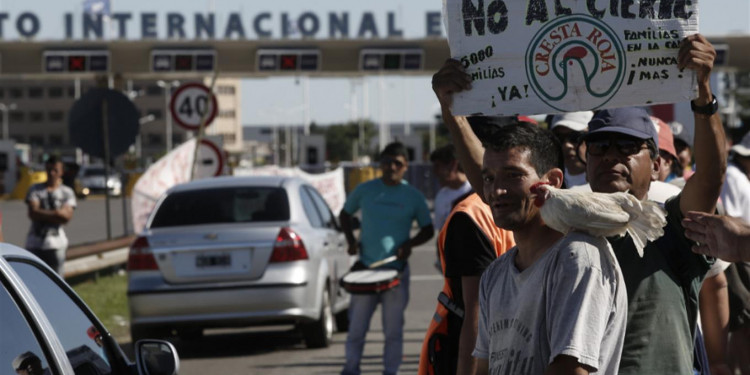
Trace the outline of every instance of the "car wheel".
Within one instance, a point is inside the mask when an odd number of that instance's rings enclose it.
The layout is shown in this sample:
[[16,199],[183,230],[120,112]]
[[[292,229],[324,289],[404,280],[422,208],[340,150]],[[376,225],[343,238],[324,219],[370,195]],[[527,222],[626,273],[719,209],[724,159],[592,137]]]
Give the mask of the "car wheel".
[[347,332],[349,327],[349,318],[348,314],[349,310],[345,309],[346,310],[341,311],[335,315],[336,328],[338,332]]
[[319,316],[319,320],[311,323],[306,323],[301,325],[302,334],[308,348],[321,348],[328,347],[332,341],[334,319],[331,306],[328,289],[324,289],[321,306],[321,311]]

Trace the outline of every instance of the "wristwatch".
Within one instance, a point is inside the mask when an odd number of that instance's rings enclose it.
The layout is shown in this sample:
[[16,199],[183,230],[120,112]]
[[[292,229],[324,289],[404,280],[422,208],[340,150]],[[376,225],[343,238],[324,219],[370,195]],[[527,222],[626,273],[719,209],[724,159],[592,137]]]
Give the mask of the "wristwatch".
[[713,95],[713,99],[709,104],[702,106],[696,106],[692,100],[690,103],[692,111],[699,114],[710,116],[716,113],[718,109],[718,103],[717,99],[715,95]]

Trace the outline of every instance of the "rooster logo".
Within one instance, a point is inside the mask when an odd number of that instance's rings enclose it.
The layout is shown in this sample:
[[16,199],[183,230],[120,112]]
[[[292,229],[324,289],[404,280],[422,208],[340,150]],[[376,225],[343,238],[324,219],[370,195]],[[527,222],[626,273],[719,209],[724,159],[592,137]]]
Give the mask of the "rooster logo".
[[617,92],[624,78],[625,52],[615,33],[605,24],[594,18],[584,15],[572,15],[558,18],[550,22],[537,32],[527,50],[526,57],[526,66],[527,76],[532,88],[545,103],[560,111],[568,111],[577,108],[598,108],[605,104]]

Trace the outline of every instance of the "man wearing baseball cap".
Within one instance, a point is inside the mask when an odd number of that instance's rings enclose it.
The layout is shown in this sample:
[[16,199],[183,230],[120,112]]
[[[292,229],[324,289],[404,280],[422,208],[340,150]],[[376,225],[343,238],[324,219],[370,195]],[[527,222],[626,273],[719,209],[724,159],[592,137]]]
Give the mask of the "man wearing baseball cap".
[[[714,260],[692,252],[691,248],[694,243],[685,237],[681,221],[688,211],[713,212],[720,193],[726,166],[725,137],[721,121],[717,113],[718,105],[710,87],[710,75],[715,56],[714,47],[702,36],[698,34],[687,37],[680,50],[679,67],[696,70],[699,96],[691,102],[695,121],[695,147],[696,173],[686,184],[681,193],[669,199],[665,204],[668,223],[661,238],[647,244],[643,257],[639,257],[629,236],[609,239],[622,269],[628,295],[628,321],[619,374],[681,374],[694,373],[694,345],[698,307],[698,296],[703,279]],[[594,193],[628,192],[642,200],[646,198],[651,182],[657,179],[661,167],[658,156],[659,136],[648,114],[641,108],[630,107],[604,110],[597,113],[589,124],[589,132],[585,137],[588,180]]]
[[578,111],[553,116],[550,123],[550,129],[560,142],[562,150],[565,167],[564,175],[566,187],[572,187],[586,184],[585,164],[579,157],[579,139],[584,135],[588,128],[588,123],[591,119],[593,115],[593,111]]
[[[650,116],[657,130],[659,143],[660,169],[657,181],[670,182],[682,178],[683,170],[678,158],[674,143],[674,138],[673,133],[670,127],[667,123],[655,116]],[[684,186],[684,180],[678,185],[679,186]]]

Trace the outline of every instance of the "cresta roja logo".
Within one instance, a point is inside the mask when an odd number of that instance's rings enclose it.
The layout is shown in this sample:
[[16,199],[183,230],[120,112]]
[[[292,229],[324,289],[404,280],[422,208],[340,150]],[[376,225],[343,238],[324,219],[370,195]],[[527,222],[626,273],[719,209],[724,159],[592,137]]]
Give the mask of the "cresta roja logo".
[[[527,77],[532,88],[543,102],[560,111],[568,111],[599,108],[605,104],[615,95],[623,81],[626,62],[625,52],[614,31],[601,21],[586,15],[575,14],[554,19],[537,32],[527,49],[525,61]],[[574,93],[576,98],[565,98]]]

